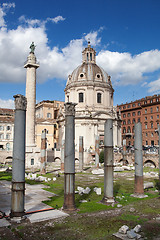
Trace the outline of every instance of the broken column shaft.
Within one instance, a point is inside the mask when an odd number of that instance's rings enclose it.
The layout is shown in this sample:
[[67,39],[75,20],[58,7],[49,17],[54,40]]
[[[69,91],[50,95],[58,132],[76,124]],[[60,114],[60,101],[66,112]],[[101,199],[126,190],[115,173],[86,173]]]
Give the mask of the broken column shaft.
[[96,168],[99,168],[99,137],[100,136],[96,135],[95,140],[95,164]]
[[123,165],[126,165],[127,161],[126,160],[127,155],[126,157],[126,139],[123,139]]
[[22,217],[24,214],[24,206],[25,186],[25,136],[26,116],[26,107],[27,103],[26,98],[22,95],[19,94],[14,96],[15,100],[15,113],[14,128],[14,132],[13,153],[12,174],[12,179],[11,200],[11,211],[10,216],[13,217]]
[[114,202],[113,191],[113,170],[114,164],[113,145],[113,120],[111,119],[107,119],[105,123],[104,141],[104,197],[102,201],[102,202],[107,203],[109,204]]
[[83,146],[83,136],[79,136],[79,169],[82,170],[83,170],[84,155]]
[[144,194],[143,177],[143,161],[142,144],[142,126],[140,122],[139,122],[135,124],[135,145],[134,143],[135,149],[135,194]]
[[41,135],[41,159],[40,170],[41,174],[46,174],[46,129],[44,129]]
[[65,210],[72,211],[76,209],[75,204],[75,146],[74,142],[75,136],[75,104],[68,102],[66,103],[65,104],[65,149],[64,168],[64,202],[63,209]]

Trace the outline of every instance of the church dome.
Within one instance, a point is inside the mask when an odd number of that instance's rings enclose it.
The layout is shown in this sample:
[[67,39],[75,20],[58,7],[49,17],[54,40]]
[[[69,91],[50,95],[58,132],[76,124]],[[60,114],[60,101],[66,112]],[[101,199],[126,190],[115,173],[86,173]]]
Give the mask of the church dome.
[[111,85],[110,76],[100,67],[96,64],[96,53],[94,49],[90,47],[90,41],[88,44],[88,47],[84,49],[84,50],[82,53],[82,64],[75,69],[72,73],[72,74],[68,76],[68,80],[66,85],[66,89],[72,86],[79,84],[84,84],[87,80],[88,84],[105,83],[109,83],[107,84]]

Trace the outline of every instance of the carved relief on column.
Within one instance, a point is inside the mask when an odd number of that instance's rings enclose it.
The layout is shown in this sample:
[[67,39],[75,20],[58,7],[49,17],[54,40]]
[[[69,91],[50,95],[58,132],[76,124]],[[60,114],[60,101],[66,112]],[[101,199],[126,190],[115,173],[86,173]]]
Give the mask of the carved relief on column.
[[69,102],[68,102],[64,104],[65,106],[65,116],[75,116],[75,107],[77,104]]
[[26,110],[27,105],[27,101],[26,97],[20,94],[15,95],[13,96],[15,99],[14,103],[15,101],[15,109],[18,110]]

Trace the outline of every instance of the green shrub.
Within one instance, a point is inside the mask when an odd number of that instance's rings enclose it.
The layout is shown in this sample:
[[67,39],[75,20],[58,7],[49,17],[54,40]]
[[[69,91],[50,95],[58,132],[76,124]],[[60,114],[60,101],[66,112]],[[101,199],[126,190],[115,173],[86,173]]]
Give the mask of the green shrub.
[[104,163],[104,151],[103,149],[100,153],[99,157],[99,161],[100,163]]

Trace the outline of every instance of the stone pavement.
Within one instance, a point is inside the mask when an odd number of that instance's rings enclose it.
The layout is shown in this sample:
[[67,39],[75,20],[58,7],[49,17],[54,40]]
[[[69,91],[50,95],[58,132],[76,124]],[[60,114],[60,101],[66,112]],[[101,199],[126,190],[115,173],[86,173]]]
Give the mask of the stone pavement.
[[[43,203],[41,201],[48,200],[48,198],[53,196],[54,194],[45,190],[41,189],[47,187],[42,184],[32,185],[26,184],[25,187],[26,187],[25,196],[25,211],[27,212],[51,208],[51,207]],[[0,181],[0,211],[5,212],[6,215],[9,215],[11,208],[11,182],[7,181]],[[26,215],[28,219],[32,222],[36,222],[43,221],[56,218],[69,216],[65,213],[59,210],[54,209],[56,210],[51,210],[42,212],[34,213]],[[7,226],[9,226],[6,224],[10,223],[8,221],[4,219],[0,219],[0,227]]]

